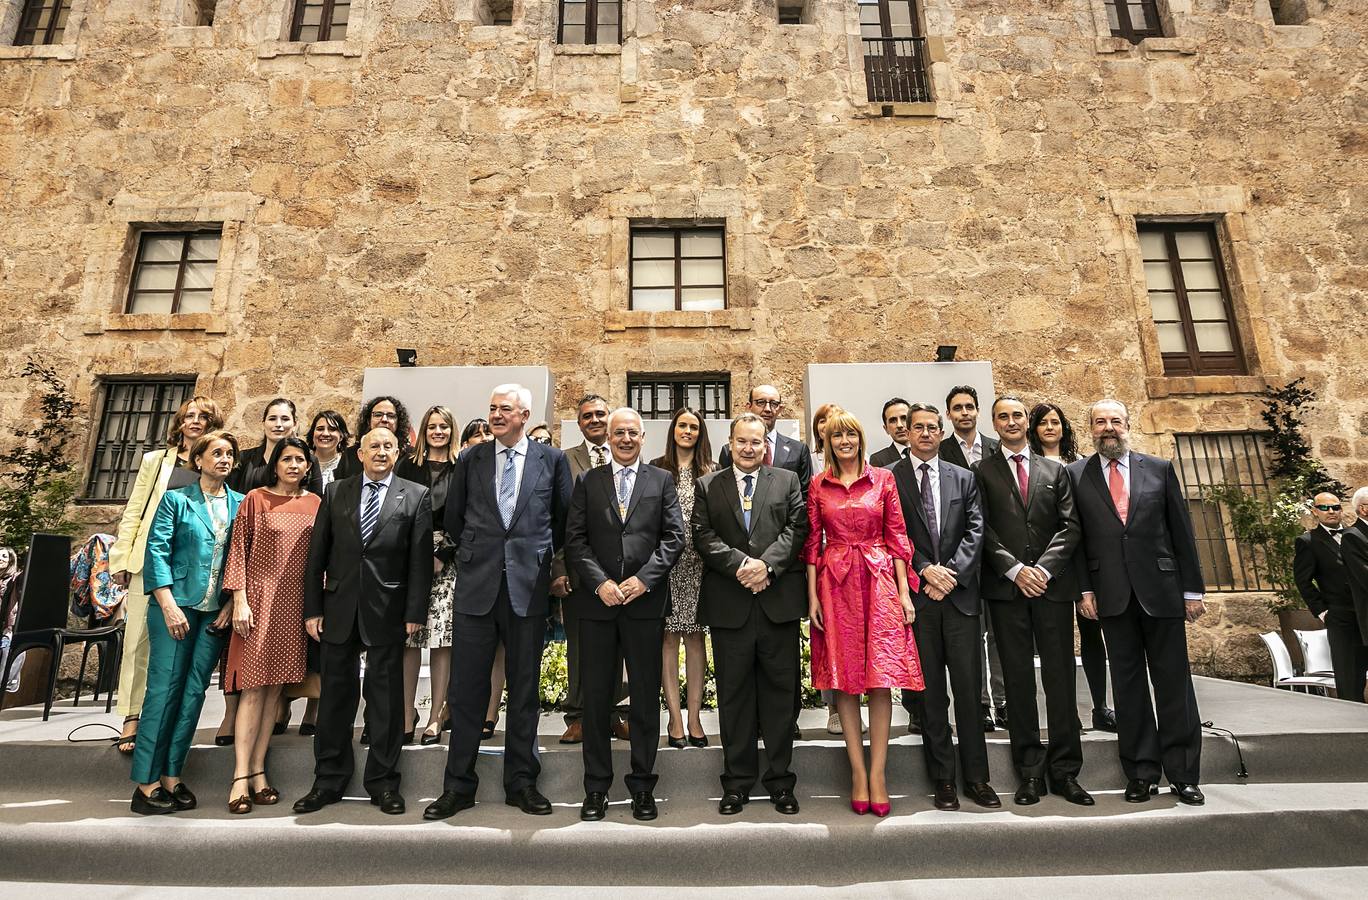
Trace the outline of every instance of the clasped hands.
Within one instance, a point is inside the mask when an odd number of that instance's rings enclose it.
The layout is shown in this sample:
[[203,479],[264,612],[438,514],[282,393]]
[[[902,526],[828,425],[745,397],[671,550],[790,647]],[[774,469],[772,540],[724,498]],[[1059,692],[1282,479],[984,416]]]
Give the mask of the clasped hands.
[[768,566],[760,559],[749,558],[735,571],[735,576],[741,585],[749,589],[754,593],[758,593],[766,589],[770,583]]
[[610,606],[625,605],[647,593],[647,587],[636,576],[632,576],[619,583],[607,579],[598,587],[596,594],[604,604]]
[[1017,586],[1025,596],[1033,598],[1042,596],[1048,587],[1049,577],[1039,566],[1027,566],[1022,567],[1015,578],[1015,582]]
[[936,601],[942,601],[958,586],[957,574],[954,570],[942,565],[932,564],[924,568],[920,574],[923,584],[923,589],[929,598]]

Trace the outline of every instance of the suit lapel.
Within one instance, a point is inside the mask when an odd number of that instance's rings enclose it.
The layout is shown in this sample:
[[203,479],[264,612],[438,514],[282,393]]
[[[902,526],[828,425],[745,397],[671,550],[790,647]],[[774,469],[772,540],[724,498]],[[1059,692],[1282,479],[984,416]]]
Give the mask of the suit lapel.
[[762,466],[756,472],[756,485],[752,495],[751,524],[747,534],[752,533],[758,521],[758,513],[765,502],[773,475]]
[[207,500],[197,479],[191,486],[189,496],[192,501],[190,505],[196,515],[204,525],[209,534],[213,534],[214,528],[207,507]]
[[[620,528],[625,524],[622,518],[616,512],[618,507],[616,479],[611,475],[611,464],[603,467],[593,467],[586,471],[583,477],[588,479],[592,476],[597,484],[597,490],[602,494],[603,500],[610,512],[613,520]],[[605,469],[609,472],[606,476],[595,474],[599,468]]]
[[639,462],[634,478],[632,491],[628,503],[627,513],[623,521],[624,527],[638,506],[638,502],[645,491],[645,483],[648,477],[646,472],[647,464]]
[[359,505],[361,486],[364,479],[364,474],[350,477],[341,483],[335,495],[336,504],[348,525],[357,546],[361,546],[360,514]]
[[404,500],[404,488],[400,486],[400,480],[397,476],[393,476],[389,486],[385,491],[385,496],[382,502],[375,526],[372,530],[369,543],[374,542],[387,524],[397,506]]
[[498,451],[503,446],[494,441],[490,441],[478,446],[474,452],[478,452],[480,448],[489,447],[477,461],[475,467],[476,475],[488,497],[491,508],[498,510],[497,490],[495,484],[495,474],[497,465]]
[[938,516],[938,533],[943,539],[945,534],[945,527],[947,523],[947,515],[951,502],[955,498],[953,480],[948,472],[940,472],[940,504]]
[[1043,458],[1033,454],[1027,457],[1028,471],[1027,496],[1025,505],[1028,509],[1031,502],[1037,495],[1040,481],[1044,480],[1043,468]]
[[541,476],[544,470],[542,452],[542,445],[529,440],[527,458],[524,463],[523,475],[515,505],[509,524],[510,530],[526,506],[536,482]]
[[[1004,480],[1019,509],[1025,512],[1026,506],[1021,494],[1014,467],[1001,452],[996,452],[989,456],[985,455],[980,461],[980,470],[985,468],[996,473],[997,478]],[[1028,476],[1028,497],[1030,489],[1030,481]]]
[[920,487],[919,474],[917,467],[911,465],[910,461],[904,464],[907,466],[911,484],[912,494],[915,499],[913,506],[915,513],[922,522],[924,526],[928,527],[929,534],[929,524],[926,519]]
[[[1099,494],[1103,502],[1119,523],[1120,516],[1111,497],[1110,490],[1102,473],[1101,454],[1094,454],[1085,465],[1085,477]],[[1132,487],[1134,487],[1134,478],[1135,472],[1132,468]],[[1132,467],[1134,464],[1135,457],[1132,453]]]
[[734,514],[738,527],[745,530],[744,516],[741,506],[741,499],[738,490],[735,477],[735,469],[731,468],[728,472],[728,477],[718,479],[720,483],[720,488],[728,505]]

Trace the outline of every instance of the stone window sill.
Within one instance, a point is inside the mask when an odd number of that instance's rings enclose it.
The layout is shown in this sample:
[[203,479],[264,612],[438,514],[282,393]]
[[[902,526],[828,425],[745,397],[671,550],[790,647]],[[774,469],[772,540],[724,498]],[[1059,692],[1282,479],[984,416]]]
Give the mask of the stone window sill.
[[227,330],[226,320],[223,316],[210,313],[188,314],[109,314],[88,333],[135,331],[198,331],[208,334],[225,334]]
[[752,324],[751,311],[744,309],[726,309],[707,311],[650,311],[622,310],[610,311],[605,318],[605,331],[616,332],[642,328],[726,328],[739,331],[751,330]]
[[1197,44],[1194,38],[1186,37],[1155,37],[1145,38],[1138,44],[1133,44],[1124,38],[1107,35],[1096,38],[1096,52],[1102,54],[1121,53],[1125,54],[1138,53],[1174,53],[1193,56],[1197,51]]
[[70,61],[76,59],[77,53],[77,45],[73,43],[64,44],[12,46],[0,46],[0,59],[26,60],[31,59],[44,59]]
[[1173,396],[1188,396],[1230,394],[1255,394],[1267,387],[1268,381],[1263,375],[1211,375],[1207,376],[1161,376],[1145,378],[1148,397],[1155,399]]
[[553,50],[554,55],[577,56],[620,56],[622,52],[622,44],[602,45],[590,45],[556,44]]
[[869,119],[896,117],[953,119],[953,114],[950,103],[938,101],[907,103],[886,103],[875,101],[868,101],[857,114],[857,118],[871,118]]
[[354,58],[362,56],[362,49],[359,42],[351,40],[340,41],[295,42],[287,41],[265,41],[257,48],[257,58],[267,59],[283,56],[338,56]]

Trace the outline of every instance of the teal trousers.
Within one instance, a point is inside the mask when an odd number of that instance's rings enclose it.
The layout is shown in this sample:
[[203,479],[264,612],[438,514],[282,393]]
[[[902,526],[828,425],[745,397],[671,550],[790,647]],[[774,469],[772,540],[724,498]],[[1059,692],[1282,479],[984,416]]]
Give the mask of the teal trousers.
[[220,657],[224,639],[206,633],[205,629],[218,614],[181,607],[189,626],[185,637],[178,641],[170,635],[160,605],[153,600],[148,606],[147,625],[149,644],[146,692],[132,762],[131,779],[140,784],[149,784],[163,777],[179,777],[193,740],[210,679]]

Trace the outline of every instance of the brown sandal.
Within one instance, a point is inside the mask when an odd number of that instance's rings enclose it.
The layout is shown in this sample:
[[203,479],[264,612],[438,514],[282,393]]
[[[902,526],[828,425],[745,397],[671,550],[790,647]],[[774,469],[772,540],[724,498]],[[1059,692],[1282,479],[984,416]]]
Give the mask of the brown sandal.
[[[258,791],[251,791],[251,797],[252,801],[260,805],[273,805],[279,802],[280,796],[279,792],[273,787],[268,785],[268,786]],[[247,779],[265,775],[264,769],[263,771],[249,775]]]
[[[248,795],[243,795],[231,800],[228,805],[229,813],[237,815],[249,813],[253,810],[253,801]],[[233,779],[234,784],[239,781],[246,781],[252,776],[246,776]]]

